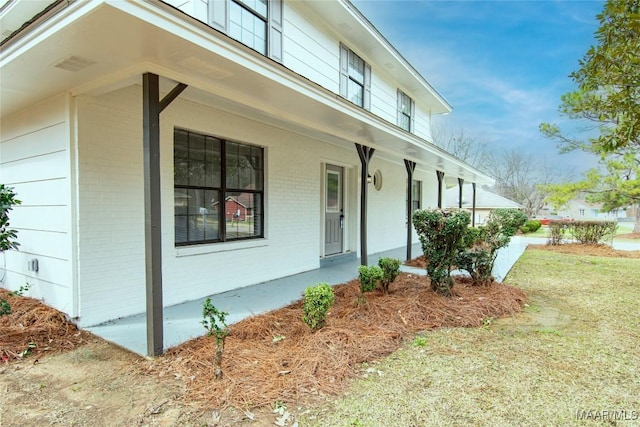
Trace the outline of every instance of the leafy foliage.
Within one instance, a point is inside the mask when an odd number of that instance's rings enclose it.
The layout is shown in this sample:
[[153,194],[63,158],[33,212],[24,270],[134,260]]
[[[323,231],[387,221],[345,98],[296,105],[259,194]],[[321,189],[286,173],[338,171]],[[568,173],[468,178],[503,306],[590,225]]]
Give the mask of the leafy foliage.
[[492,272],[499,249],[508,245],[513,234],[513,230],[514,218],[519,217],[508,210],[504,209],[495,209],[490,212],[485,226],[467,229],[463,240],[464,244],[464,249],[457,254],[455,261],[458,267],[466,271],[471,275],[474,285],[487,285],[493,282]]
[[19,244],[16,240],[18,231],[11,229],[10,230],[9,213],[15,205],[21,204],[20,200],[16,199],[16,194],[11,187],[8,187],[3,184],[0,184],[0,252],[18,248]]
[[305,296],[303,308],[303,321],[312,329],[318,329],[323,327],[325,323],[327,314],[329,309],[335,300],[333,288],[328,283],[320,283],[313,286],[308,287],[305,292]]
[[361,293],[374,291],[376,289],[378,281],[382,280],[383,276],[383,270],[378,266],[366,266],[362,265],[358,267],[359,278],[361,285],[360,284]]
[[520,231],[524,233],[534,232],[541,228],[542,223],[538,220],[527,220],[524,225],[520,227]]
[[586,244],[597,244],[606,238],[611,238],[614,236],[617,225],[615,221],[576,221],[571,223],[568,227],[571,234],[579,243]]
[[210,298],[207,298],[203,305],[203,321],[201,322],[207,331],[209,336],[214,336],[216,340],[216,350],[214,363],[215,367],[215,375],[216,379],[221,379],[223,375],[222,368],[222,359],[224,348],[225,340],[228,335],[230,330],[225,320],[228,313],[223,311],[219,311],[212,303]]
[[210,298],[207,298],[203,305],[203,319],[201,322],[207,331],[208,336],[214,336],[218,344],[222,342],[230,332],[228,325],[226,323],[226,317],[228,313],[223,311],[219,311],[212,303]]
[[379,258],[378,264],[382,271],[382,277],[381,284],[384,294],[388,294],[388,289],[390,284],[395,280],[400,271],[401,260],[387,257]]
[[549,230],[549,236],[547,244],[556,246],[562,244],[564,239],[565,233],[568,227],[568,223],[565,221],[559,221],[553,220],[549,222],[548,226]]
[[464,210],[454,209],[429,209],[415,211],[413,215],[413,222],[420,239],[423,252],[427,261],[426,269],[430,279],[432,290],[446,296],[451,296],[451,290],[453,283],[450,273],[457,254],[463,247],[463,240],[470,221],[470,213]]
[[[499,227],[502,233],[510,237],[516,234],[517,230],[527,221],[527,215],[519,209],[513,208],[499,208],[491,210],[490,216],[493,216],[493,220]],[[490,219],[487,221],[491,221],[491,217]]]
[[[600,26],[596,34],[597,46],[592,46],[579,62],[580,68],[570,75],[578,87],[575,91],[563,95],[559,112],[570,118],[595,123],[599,134],[584,141],[568,137],[555,125],[544,123],[539,126],[543,135],[558,142],[561,153],[577,149],[601,155],[601,170],[590,170],[581,181],[562,185],[541,187],[552,192],[548,200],[557,207],[583,192],[588,194],[588,201],[603,203],[602,210],[607,211],[632,204],[640,208],[640,160],[638,153],[640,148],[640,0],[607,0],[602,13],[597,16]],[[640,210],[636,217],[634,232],[640,232]]]

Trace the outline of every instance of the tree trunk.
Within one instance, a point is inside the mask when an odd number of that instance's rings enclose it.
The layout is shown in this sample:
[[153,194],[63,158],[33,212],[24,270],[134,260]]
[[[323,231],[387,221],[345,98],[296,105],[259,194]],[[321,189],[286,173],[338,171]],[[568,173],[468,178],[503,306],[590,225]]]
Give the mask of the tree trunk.
[[633,230],[633,233],[640,233],[640,201],[635,207],[635,222]]
[[222,379],[223,375],[222,368],[222,359],[224,347],[224,339],[221,340],[221,341],[217,343],[216,347],[215,360],[215,378],[219,380]]

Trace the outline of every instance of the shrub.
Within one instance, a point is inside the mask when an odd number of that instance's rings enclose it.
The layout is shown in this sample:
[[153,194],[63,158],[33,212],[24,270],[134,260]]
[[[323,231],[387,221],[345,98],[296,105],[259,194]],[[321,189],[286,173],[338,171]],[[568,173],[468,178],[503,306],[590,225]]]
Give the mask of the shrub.
[[415,211],[412,218],[416,230],[419,236],[424,255],[427,262],[426,269],[431,282],[431,289],[443,295],[450,296],[453,283],[450,273],[457,254],[463,247],[463,239],[470,220],[470,213],[464,210],[456,209],[430,209]]
[[381,283],[384,294],[388,294],[388,290],[389,286],[396,278],[400,271],[401,260],[397,259],[384,257],[379,259],[378,264],[382,271],[382,278]]
[[327,314],[329,309],[335,300],[333,288],[328,283],[321,283],[308,287],[305,292],[305,296],[303,308],[303,321],[312,329],[318,329],[324,326]]
[[552,245],[560,245],[564,239],[565,232],[567,228],[567,222],[563,221],[551,220],[548,224],[549,231],[548,234],[548,239],[547,244]]
[[581,244],[597,244],[607,237],[611,238],[614,236],[617,225],[615,221],[577,221],[569,224],[568,229],[572,236]]
[[9,211],[12,211],[13,206],[21,204],[21,201],[15,198],[16,194],[11,187],[8,187],[3,184],[0,184],[0,253],[12,249],[17,249],[20,244],[16,241],[17,235],[17,231],[8,227],[10,226],[9,219]]
[[517,231],[527,220],[527,215],[519,209],[515,208],[500,208],[491,210],[491,214],[497,217],[502,225],[504,233],[510,236],[515,235]]
[[361,293],[370,292],[376,289],[378,282],[383,279],[383,270],[378,266],[368,266],[360,265],[358,269],[360,284]]
[[542,225],[542,223],[538,220],[528,220],[520,227],[520,231],[525,234],[531,232],[536,232]]
[[215,379],[221,379],[223,375],[222,368],[222,359],[224,348],[225,340],[229,333],[229,328],[225,321],[226,317],[228,313],[223,311],[219,311],[212,303],[210,298],[207,298],[203,305],[203,319],[201,322],[207,331],[209,336],[214,336],[216,340],[216,351],[214,363],[215,367]]
[[[508,219],[492,211],[489,215],[485,226],[474,228],[468,228],[463,239],[464,247],[457,255],[455,260],[458,268],[465,270],[471,275],[474,285],[487,285],[493,282],[492,272],[499,249],[508,245],[511,239],[510,228],[511,224]],[[504,231],[506,227],[509,231]]]

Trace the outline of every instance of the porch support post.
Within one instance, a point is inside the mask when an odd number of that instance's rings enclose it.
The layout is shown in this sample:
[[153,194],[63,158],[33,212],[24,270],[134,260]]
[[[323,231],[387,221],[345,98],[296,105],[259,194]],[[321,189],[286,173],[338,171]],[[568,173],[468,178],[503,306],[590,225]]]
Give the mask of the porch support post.
[[442,208],[442,187],[444,175],[444,172],[440,171],[436,171],[437,175],[438,183],[438,195],[437,204],[438,208]]
[[160,112],[167,106],[187,87],[181,83],[175,88],[161,101],[159,97],[159,75],[146,72],[143,76],[143,152],[144,174],[145,240],[146,313],[147,327],[147,355],[152,356],[157,356],[163,353],[163,313],[162,278],[161,215],[160,160]]
[[462,178],[458,178],[459,192],[459,200],[458,207],[461,208],[462,208],[463,202],[463,191],[464,179]]
[[405,159],[404,162],[407,172],[407,242],[406,259],[408,260],[412,259],[412,211],[413,205],[412,192],[413,174],[415,170],[416,164],[415,162]]
[[361,176],[360,219],[360,239],[361,261],[361,265],[368,265],[367,258],[367,201],[368,179],[369,174],[368,169],[369,162],[373,156],[375,149],[356,143],[356,147],[361,163]]
[[475,227],[476,209],[476,183],[472,183],[472,227]]

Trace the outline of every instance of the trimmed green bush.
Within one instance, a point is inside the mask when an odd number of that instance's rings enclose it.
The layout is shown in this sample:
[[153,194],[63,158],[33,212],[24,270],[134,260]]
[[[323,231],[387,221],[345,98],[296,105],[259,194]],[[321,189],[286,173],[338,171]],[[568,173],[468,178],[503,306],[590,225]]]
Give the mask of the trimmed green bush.
[[490,212],[497,217],[502,225],[504,233],[510,236],[515,235],[517,231],[527,220],[527,216],[524,212],[519,209],[515,208],[497,208],[499,209],[494,209]]
[[416,210],[412,217],[414,226],[419,236],[424,256],[427,261],[426,270],[429,276],[431,284],[431,289],[445,296],[451,296],[451,289],[454,283],[450,275],[457,253],[464,247],[463,240],[470,221],[470,214],[467,210],[455,209],[428,209],[426,210]]
[[531,232],[535,232],[540,228],[542,224],[539,220],[527,220],[524,225],[520,227],[520,231],[525,234]]
[[378,282],[383,279],[383,270],[378,266],[366,266],[362,265],[358,267],[359,279],[361,284],[360,289],[361,289],[361,293],[374,291],[376,289]]
[[606,238],[612,238],[615,234],[617,223],[614,221],[576,221],[569,224],[568,228],[571,235],[581,244],[597,244]]
[[457,255],[455,260],[458,267],[468,272],[472,278],[474,285],[490,285],[493,281],[492,272],[499,249],[508,245],[511,239],[510,228],[512,224],[509,219],[492,211],[489,215],[485,226],[467,229],[463,241],[465,246]]
[[318,329],[323,327],[325,323],[327,314],[329,309],[335,300],[334,290],[328,283],[320,283],[306,288],[303,309],[303,316],[302,320],[312,329]]
[[378,264],[382,271],[382,277],[381,284],[384,294],[388,294],[389,285],[395,280],[400,271],[401,260],[387,257],[379,258]]

